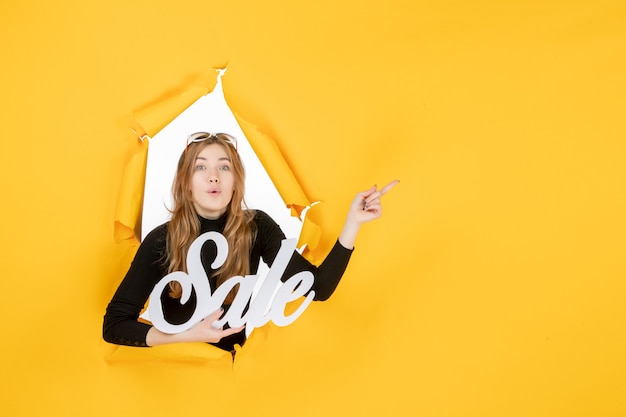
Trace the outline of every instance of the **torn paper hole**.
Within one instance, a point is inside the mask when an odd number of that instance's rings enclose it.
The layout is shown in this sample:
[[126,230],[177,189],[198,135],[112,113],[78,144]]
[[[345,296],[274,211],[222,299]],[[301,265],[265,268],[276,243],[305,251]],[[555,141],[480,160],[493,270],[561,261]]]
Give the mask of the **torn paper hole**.
[[221,80],[221,71],[215,89],[210,93],[201,97],[170,123],[150,139],[147,162],[142,219],[142,239],[155,227],[169,220],[169,213],[167,208],[171,207],[171,187],[176,170],[178,159],[186,144],[186,139],[189,134],[200,131],[215,133],[222,132],[231,134],[237,138],[238,148],[246,169],[246,189],[245,200],[250,208],[264,210],[280,225],[287,238],[298,238],[303,223],[297,218],[293,217],[280,196],[277,189],[250,145],[233,114],[224,99]]
[[[223,94],[221,78],[225,70],[220,70],[217,83],[213,91],[201,97],[149,140],[142,216],[141,239],[157,226],[169,220],[170,214],[168,210],[172,205],[171,188],[180,154],[184,151],[187,136],[192,133],[201,131],[215,133],[222,132],[231,134],[237,138],[237,146],[246,170],[246,187],[245,200],[249,208],[265,211],[279,224],[287,238],[298,238],[302,229],[302,219],[292,216],[291,209],[286,206],[273,182],[260,161],[226,102]],[[268,270],[268,266],[261,263],[258,270],[259,280],[257,290],[262,284]],[[145,313],[142,318],[149,320]],[[303,209],[302,216],[307,212]]]

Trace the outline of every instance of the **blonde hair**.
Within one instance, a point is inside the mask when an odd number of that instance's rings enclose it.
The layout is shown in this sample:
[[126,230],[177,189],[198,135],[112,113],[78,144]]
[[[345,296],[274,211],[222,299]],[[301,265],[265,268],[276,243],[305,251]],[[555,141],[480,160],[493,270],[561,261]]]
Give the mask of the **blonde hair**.
[[[250,273],[249,255],[256,233],[256,228],[253,220],[255,212],[251,210],[244,210],[245,176],[243,164],[239,155],[233,144],[230,135],[218,133],[207,135],[206,139],[200,141],[189,143],[179,159],[176,175],[172,187],[173,201],[172,216],[168,226],[167,234],[166,257],[165,261],[168,267],[168,272],[181,271],[187,271],[186,264],[187,253],[192,243],[200,234],[200,221],[193,205],[191,191],[191,181],[197,156],[206,147],[215,143],[222,146],[231,162],[231,168],[234,179],[234,188],[232,197],[225,214],[227,219],[223,233],[228,243],[229,255],[224,263],[213,275],[216,279],[218,286],[231,277],[238,275],[244,276]],[[171,281],[169,295],[174,298],[179,298],[182,294],[182,288],[178,282]],[[226,303],[232,303],[236,292],[236,287],[226,298]]]

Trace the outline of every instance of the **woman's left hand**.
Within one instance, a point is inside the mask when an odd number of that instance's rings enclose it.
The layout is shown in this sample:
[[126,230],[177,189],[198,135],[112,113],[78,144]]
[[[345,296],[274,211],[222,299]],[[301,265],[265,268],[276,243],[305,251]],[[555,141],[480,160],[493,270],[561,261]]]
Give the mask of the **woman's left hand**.
[[358,193],[353,202],[350,209],[349,216],[359,225],[378,218],[382,215],[381,197],[391,190],[394,186],[398,184],[400,180],[394,180],[378,191],[376,184],[368,190]]
[[381,197],[391,190],[395,185],[399,183],[399,180],[394,180],[378,191],[375,185],[368,190],[358,193],[351,205],[348,214],[343,230],[339,237],[339,242],[346,248],[352,249],[359,229],[362,224],[378,218],[382,215]]

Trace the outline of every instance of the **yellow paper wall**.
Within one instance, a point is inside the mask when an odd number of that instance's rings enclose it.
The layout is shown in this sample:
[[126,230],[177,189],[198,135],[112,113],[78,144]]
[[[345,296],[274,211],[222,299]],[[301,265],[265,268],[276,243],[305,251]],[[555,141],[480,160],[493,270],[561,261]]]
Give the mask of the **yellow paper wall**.
[[[0,8],[3,149],[1,153],[3,286],[0,411],[3,416],[267,415],[546,416],[622,416],[626,414],[626,220],[626,123],[626,9],[622,1],[391,1],[387,2],[127,1],[4,2]],[[399,177],[402,182],[385,198],[383,219],[363,228],[349,270],[330,301],[314,305],[290,327],[265,329],[232,368],[227,358],[193,361],[195,345],[179,360],[156,360],[137,352],[137,360],[105,362],[100,337],[103,311],[137,248],[130,240],[115,244],[113,220],[124,167],[140,147],[129,127],[133,112],[189,87],[206,69],[228,63],[224,92],[233,110],[276,141],[309,198],[326,203],[320,208],[321,246],[329,249],[340,229],[347,206],[355,191]]]

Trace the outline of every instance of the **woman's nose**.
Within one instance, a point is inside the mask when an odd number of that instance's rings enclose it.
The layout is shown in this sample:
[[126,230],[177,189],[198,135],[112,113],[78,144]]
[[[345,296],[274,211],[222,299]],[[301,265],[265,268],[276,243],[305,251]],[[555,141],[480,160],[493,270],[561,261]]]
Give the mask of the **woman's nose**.
[[218,183],[219,181],[219,179],[217,175],[215,174],[213,174],[209,176],[209,182],[212,183]]

